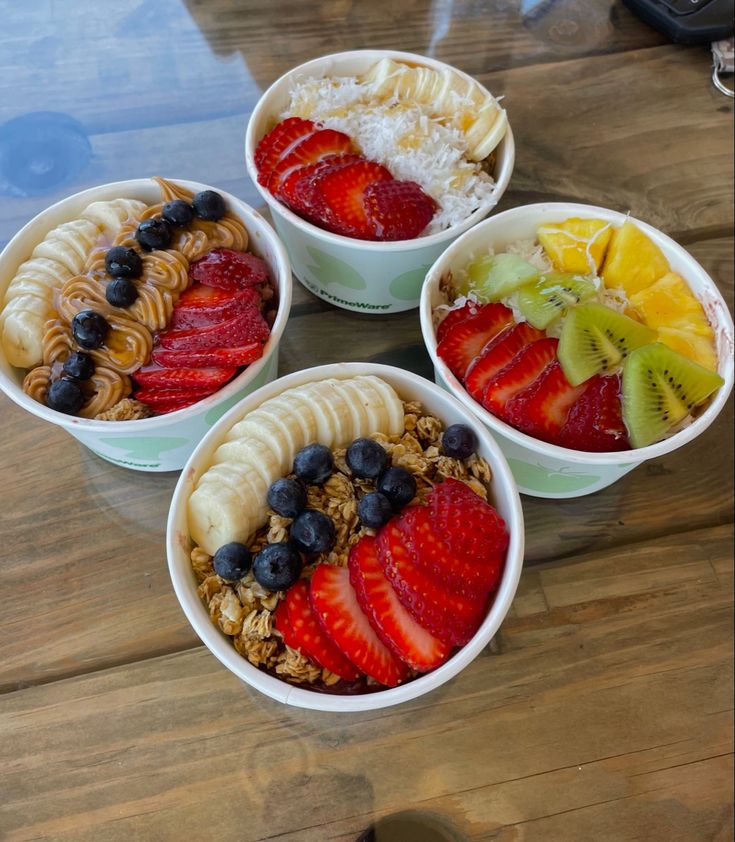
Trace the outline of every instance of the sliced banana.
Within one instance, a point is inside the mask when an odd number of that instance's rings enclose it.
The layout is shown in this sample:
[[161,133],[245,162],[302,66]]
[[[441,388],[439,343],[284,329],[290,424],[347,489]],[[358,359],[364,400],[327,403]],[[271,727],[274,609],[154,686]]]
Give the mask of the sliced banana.
[[361,393],[353,384],[353,380],[334,380],[334,387],[341,393],[350,412],[351,418],[351,439],[358,437],[358,431],[374,426],[371,422],[370,416],[366,407],[363,403],[363,398]]
[[404,419],[403,404],[391,386],[381,379],[373,376],[367,376],[355,379],[355,384],[363,398],[365,405],[374,412],[381,415],[381,431],[389,435],[400,435],[404,430]]
[[299,442],[301,442],[299,449],[306,443],[316,440],[317,435],[318,423],[313,407],[299,402],[297,394],[293,389],[286,392],[267,401],[270,408],[282,412],[282,417],[288,420],[289,425],[292,430],[298,427]]
[[278,454],[263,441],[255,438],[239,438],[224,443],[217,448],[213,457],[214,464],[225,463],[237,463],[251,468],[259,473],[265,485],[269,488],[273,476],[281,476],[285,471],[281,466],[281,460]]
[[230,489],[220,484],[210,483],[197,487],[188,500],[188,518],[190,534],[193,540],[212,556],[220,546],[233,541],[245,543],[256,527],[249,514],[243,508],[242,499]]
[[72,275],[70,271],[54,260],[37,257],[24,262],[19,268],[7,290],[5,296],[6,302],[29,292],[38,290],[45,299],[47,290],[53,291],[63,285]]
[[328,380],[315,383],[311,383],[292,389],[295,396],[311,407],[318,420],[318,428],[315,440],[328,446],[341,445],[352,438],[352,421],[350,412],[342,393],[335,390],[332,381]]
[[120,198],[108,201],[100,201],[90,204],[82,214],[83,218],[96,224],[104,233],[116,235],[123,223],[129,220],[138,218],[147,208],[146,203],[136,200]]
[[270,422],[278,429],[286,445],[288,454],[288,463],[292,465],[295,454],[303,447],[300,424],[281,409],[271,405],[268,400],[250,414],[251,420],[260,424],[261,420]]
[[85,219],[78,219],[63,224],[52,230],[41,243],[36,246],[32,253],[32,257],[45,257],[59,262],[74,275],[79,274],[83,269],[87,256],[99,237],[99,227],[89,220]]
[[45,300],[36,295],[26,294],[13,299],[5,306],[0,317],[0,323],[2,327],[2,342],[5,355],[9,363],[20,368],[31,368],[42,363],[42,342],[45,324],[48,319],[48,308]]
[[293,459],[290,441],[286,440],[279,426],[262,418],[252,419],[252,413],[236,424],[225,437],[225,442],[236,441],[251,441],[258,447],[267,448],[275,457],[279,465],[278,476],[290,472]]

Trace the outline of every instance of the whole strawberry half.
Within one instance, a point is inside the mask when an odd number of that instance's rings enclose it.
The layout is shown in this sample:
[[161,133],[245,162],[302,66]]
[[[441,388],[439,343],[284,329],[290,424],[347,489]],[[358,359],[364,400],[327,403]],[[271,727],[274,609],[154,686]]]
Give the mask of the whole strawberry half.
[[348,563],[350,578],[360,605],[378,636],[399,658],[414,669],[423,672],[436,668],[448,657],[451,647],[432,635],[414,619],[410,612],[404,607],[384,573],[378,557],[376,539],[371,536],[363,536],[351,550]]
[[364,205],[366,217],[373,229],[374,239],[382,241],[395,241],[415,238],[424,230],[433,217],[437,207],[436,202],[422,190],[416,182],[410,181],[373,181],[366,187],[364,193]]
[[263,260],[252,254],[225,248],[218,248],[212,250],[190,266],[190,277],[204,285],[231,291],[237,291],[264,283],[268,278],[268,269],[266,264]]
[[499,303],[490,303],[479,306],[476,314],[456,323],[449,328],[437,348],[437,353],[457,378],[462,380],[470,365],[481,353],[485,345],[513,323],[513,315],[510,309]]
[[389,181],[393,178],[388,170],[376,162],[361,160],[329,172],[320,177],[316,185],[316,209],[319,213],[322,226],[335,233],[356,238],[370,240],[375,239],[374,229],[366,214],[365,205],[365,189],[375,181]]
[[257,288],[252,287],[232,289],[224,289],[195,283],[184,292],[174,306],[169,328],[178,329],[206,326],[232,318],[248,305],[260,305],[260,295]]
[[545,333],[524,322],[507,329],[491,340],[483,349],[479,357],[475,359],[468,369],[465,376],[465,388],[474,399],[481,403],[486,386],[492,378],[511,362],[517,353],[525,347],[535,341],[544,338]]
[[628,434],[622,417],[621,394],[621,383],[619,375],[606,376],[596,375],[583,384],[584,391],[570,410],[566,421],[559,435],[559,444],[572,449],[595,452],[610,452],[630,449]]
[[317,163],[326,156],[344,154],[357,151],[349,135],[330,129],[320,129],[302,138],[287,155],[282,156],[271,172],[268,181],[268,189],[276,196],[282,199],[281,189],[286,178],[297,169]]
[[254,155],[254,160],[258,174],[259,183],[266,186],[273,169],[282,156],[289,153],[305,136],[313,132],[317,128],[312,121],[296,117],[292,117],[280,122],[258,142]]
[[257,307],[250,305],[242,310],[240,314],[233,318],[220,323],[204,327],[178,330],[168,330],[159,334],[158,339],[161,347],[168,350],[194,351],[199,352],[231,347],[237,347],[254,342],[264,342],[270,334],[270,329]]
[[358,602],[347,568],[320,563],[315,569],[310,582],[310,597],[313,608],[326,634],[348,659],[367,675],[382,684],[393,687],[404,681],[408,673],[408,668],[378,637]]

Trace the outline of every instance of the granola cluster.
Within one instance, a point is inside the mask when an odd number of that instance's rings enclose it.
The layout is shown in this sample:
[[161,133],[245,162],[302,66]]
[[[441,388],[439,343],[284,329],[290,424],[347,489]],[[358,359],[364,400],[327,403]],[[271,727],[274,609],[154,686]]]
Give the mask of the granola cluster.
[[[267,669],[292,682],[309,683],[320,681],[329,686],[339,681],[339,676],[317,666],[298,652],[287,647],[273,621],[273,612],[285,593],[272,593],[262,588],[250,573],[237,583],[224,581],[214,571],[211,556],[196,546],[191,552],[191,564],[199,582],[198,594],[208,608],[211,619],[223,632],[232,638],[236,650],[254,665]],[[397,437],[376,433],[371,437],[385,447],[392,465],[404,467],[414,475],[418,489],[412,504],[421,503],[436,482],[451,477],[465,482],[486,501],[492,475],[487,460],[475,454],[464,460],[444,456],[441,451],[442,422],[438,418],[424,413],[420,402],[404,402],[404,433]],[[375,530],[362,526],[357,515],[358,502],[363,495],[375,490],[374,482],[352,476],[345,460],[346,448],[334,449],[335,472],[323,485],[308,487],[308,507],[325,513],[334,521],[337,539],[332,550],[316,557],[303,570],[307,578],[320,562],[346,567],[351,547],[365,534],[375,534]],[[287,540],[291,520],[270,510],[267,522],[251,539],[248,547],[254,555],[267,544]]]

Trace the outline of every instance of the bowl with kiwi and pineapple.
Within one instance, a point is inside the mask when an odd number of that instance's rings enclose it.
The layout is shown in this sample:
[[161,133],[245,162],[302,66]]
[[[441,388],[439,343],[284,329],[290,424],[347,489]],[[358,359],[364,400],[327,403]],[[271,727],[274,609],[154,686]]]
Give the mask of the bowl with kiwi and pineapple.
[[542,203],[511,209],[480,223],[458,239],[429,270],[422,291],[420,310],[423,338],[434,365],[437,382],[454,394],[490,428],[503,450],[522,493],[537,497],[564,498],[582,496],[606,487],[643,462],[675,450],[708,429],[725,404],[733,384],[733,321],[715,282],[685,249],[657,229],[628,215],[595,206],[570,203]]

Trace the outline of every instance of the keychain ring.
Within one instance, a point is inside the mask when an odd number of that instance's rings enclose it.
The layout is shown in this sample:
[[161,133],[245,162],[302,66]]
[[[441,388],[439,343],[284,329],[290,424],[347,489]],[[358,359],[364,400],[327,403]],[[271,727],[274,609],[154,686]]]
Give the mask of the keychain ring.
[[724,84],[720,78],[719,73],[719,68],[716,64],[713,68],[712,81],[715,87],[722,93],[731,98],[735,97],[735,92]]

